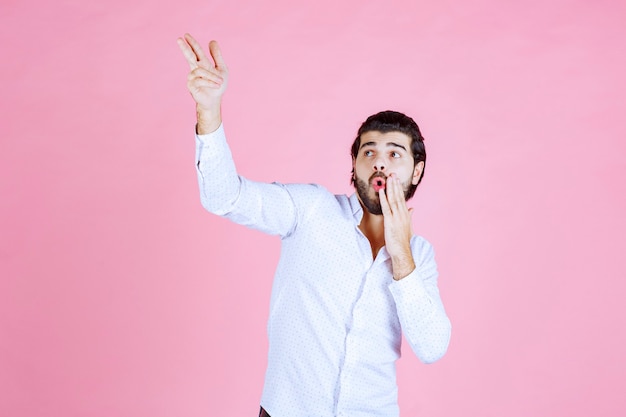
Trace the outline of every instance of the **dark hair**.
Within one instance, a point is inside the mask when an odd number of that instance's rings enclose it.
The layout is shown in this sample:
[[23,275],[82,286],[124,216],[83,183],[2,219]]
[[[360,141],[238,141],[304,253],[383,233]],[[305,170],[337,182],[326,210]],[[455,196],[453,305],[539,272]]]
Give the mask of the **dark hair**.
[[[356,138],[352,145],[351,150],[352,157],[356,160],[361,141],[361,135],[367,132],[376,131],[383,133],[394,132],[400,132],[405,134],[411,138],[411,149],[414,160],[414,166],[423,160],[425,169],[426,157],[426,153],[424,143],[424,139],[417,124],[411,117],[399,112],[387,110],[380,112],[369,117],[366,120],[360,127]],[[417,187],[423,178],[424,172],[424,168],[416,185],[412,184],[407,193],[407,199],[413,196]],[[354,169],[352,169],[351,184],[354,184]]]

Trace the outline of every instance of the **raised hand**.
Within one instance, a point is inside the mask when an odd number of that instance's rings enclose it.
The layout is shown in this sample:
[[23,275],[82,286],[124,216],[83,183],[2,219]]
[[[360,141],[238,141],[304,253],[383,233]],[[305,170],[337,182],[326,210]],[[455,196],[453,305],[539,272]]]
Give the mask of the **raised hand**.
[[407,207],[401,182],[395,174],[391,174],[387,179],[386,185],[384,189],[379,190],[379,196],[383,215],[385,246],[392,260],[393,275],[394,279],[398,280],[407,276],[415,269],[415,265],[410,246],[410,240],[412,235],[411,222],[411,210]]
[[206,54],[198,42],[190,34],[185,34],[184,38],[178,38],[177,42],[190,67],[187,83],[187,87],[196,103],[198,115],[198,133],[208,133],[218,128],[221,121],[220,107],[222,98],[228,83],[228,70],[216,41],[211,41],[209,45],[210,59]]

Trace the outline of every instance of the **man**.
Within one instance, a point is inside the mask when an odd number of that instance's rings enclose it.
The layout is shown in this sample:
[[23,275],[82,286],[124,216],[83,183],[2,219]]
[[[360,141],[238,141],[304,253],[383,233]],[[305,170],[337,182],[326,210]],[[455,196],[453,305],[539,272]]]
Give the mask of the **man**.
[[269,353],[260,415],[273,417],[398,416],[395,362],[399,357],[402,331],[416,355],[426,364],[438,360],[447,350],[451,328],[437,289],[437,271],[431,244],[411,232],[411,213],[406,204],[423,175],[426,156],[419,128],[412,119],[400,113],[387,111],[370,117],[361,127],[352,148],[353,181],[358,192],[351,196],[333,195],[321,186],[296,184],[257,183],[238,176],[225,138],[220,111],[221,99],[228,82],[228,71],[216,41],[209,43],[210,58],[206,56],[200,45],[188,34],[177,41],[191,69],[187,85],[197,108],[196,161],[202,204],[209,211],[250,227],[281,236],[281,255],[273,283],[268,324]]

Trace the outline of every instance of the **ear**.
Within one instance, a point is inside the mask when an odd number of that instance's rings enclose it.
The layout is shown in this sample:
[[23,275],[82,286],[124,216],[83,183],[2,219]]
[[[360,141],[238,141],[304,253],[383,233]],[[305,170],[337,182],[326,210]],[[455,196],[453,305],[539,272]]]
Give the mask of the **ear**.
[[412,179],[412,183],[413,185],[417,185],[422,174],[424,167],[424,161],[421,161],[415,165],[414,172]]

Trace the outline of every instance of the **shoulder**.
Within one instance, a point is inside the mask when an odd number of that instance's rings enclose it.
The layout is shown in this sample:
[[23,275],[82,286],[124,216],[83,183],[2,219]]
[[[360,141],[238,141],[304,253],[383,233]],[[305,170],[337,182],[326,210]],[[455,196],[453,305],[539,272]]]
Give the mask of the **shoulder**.
[[281,184],[290,195],[296,205],[307,205],[318,204],[326,200],[332,199],[332,194],[324,187],[318,184]]
[[421,236],[417,235],[413,235],[411,239],[411,248],[416,264],[419,265],[435,264],[435,254],[434,249],[432,245],[428,240]]
[[283,186],[289,194],[298,210],[300,218],[306,218],[313,216],[321,215],[332,218],[333,214],[342,216],[346,213],[351,213],[351,207],[349,197],[345,195],[335,195],[323,186],[318,184],[284,184]]
[[432,244],[425,238],[423,236],[417,235],[413,235],[411,239],[411,246],[412,248],[433,250]]
[[325,202],[334,204],[338,204],[341,206],[349,206],[350,204],[348,195],[335,195],[322,185],[310,183],[312,184],[279,184],[282,186],[291,194],[294,199],[300,199],[310,201],[314,201]]

